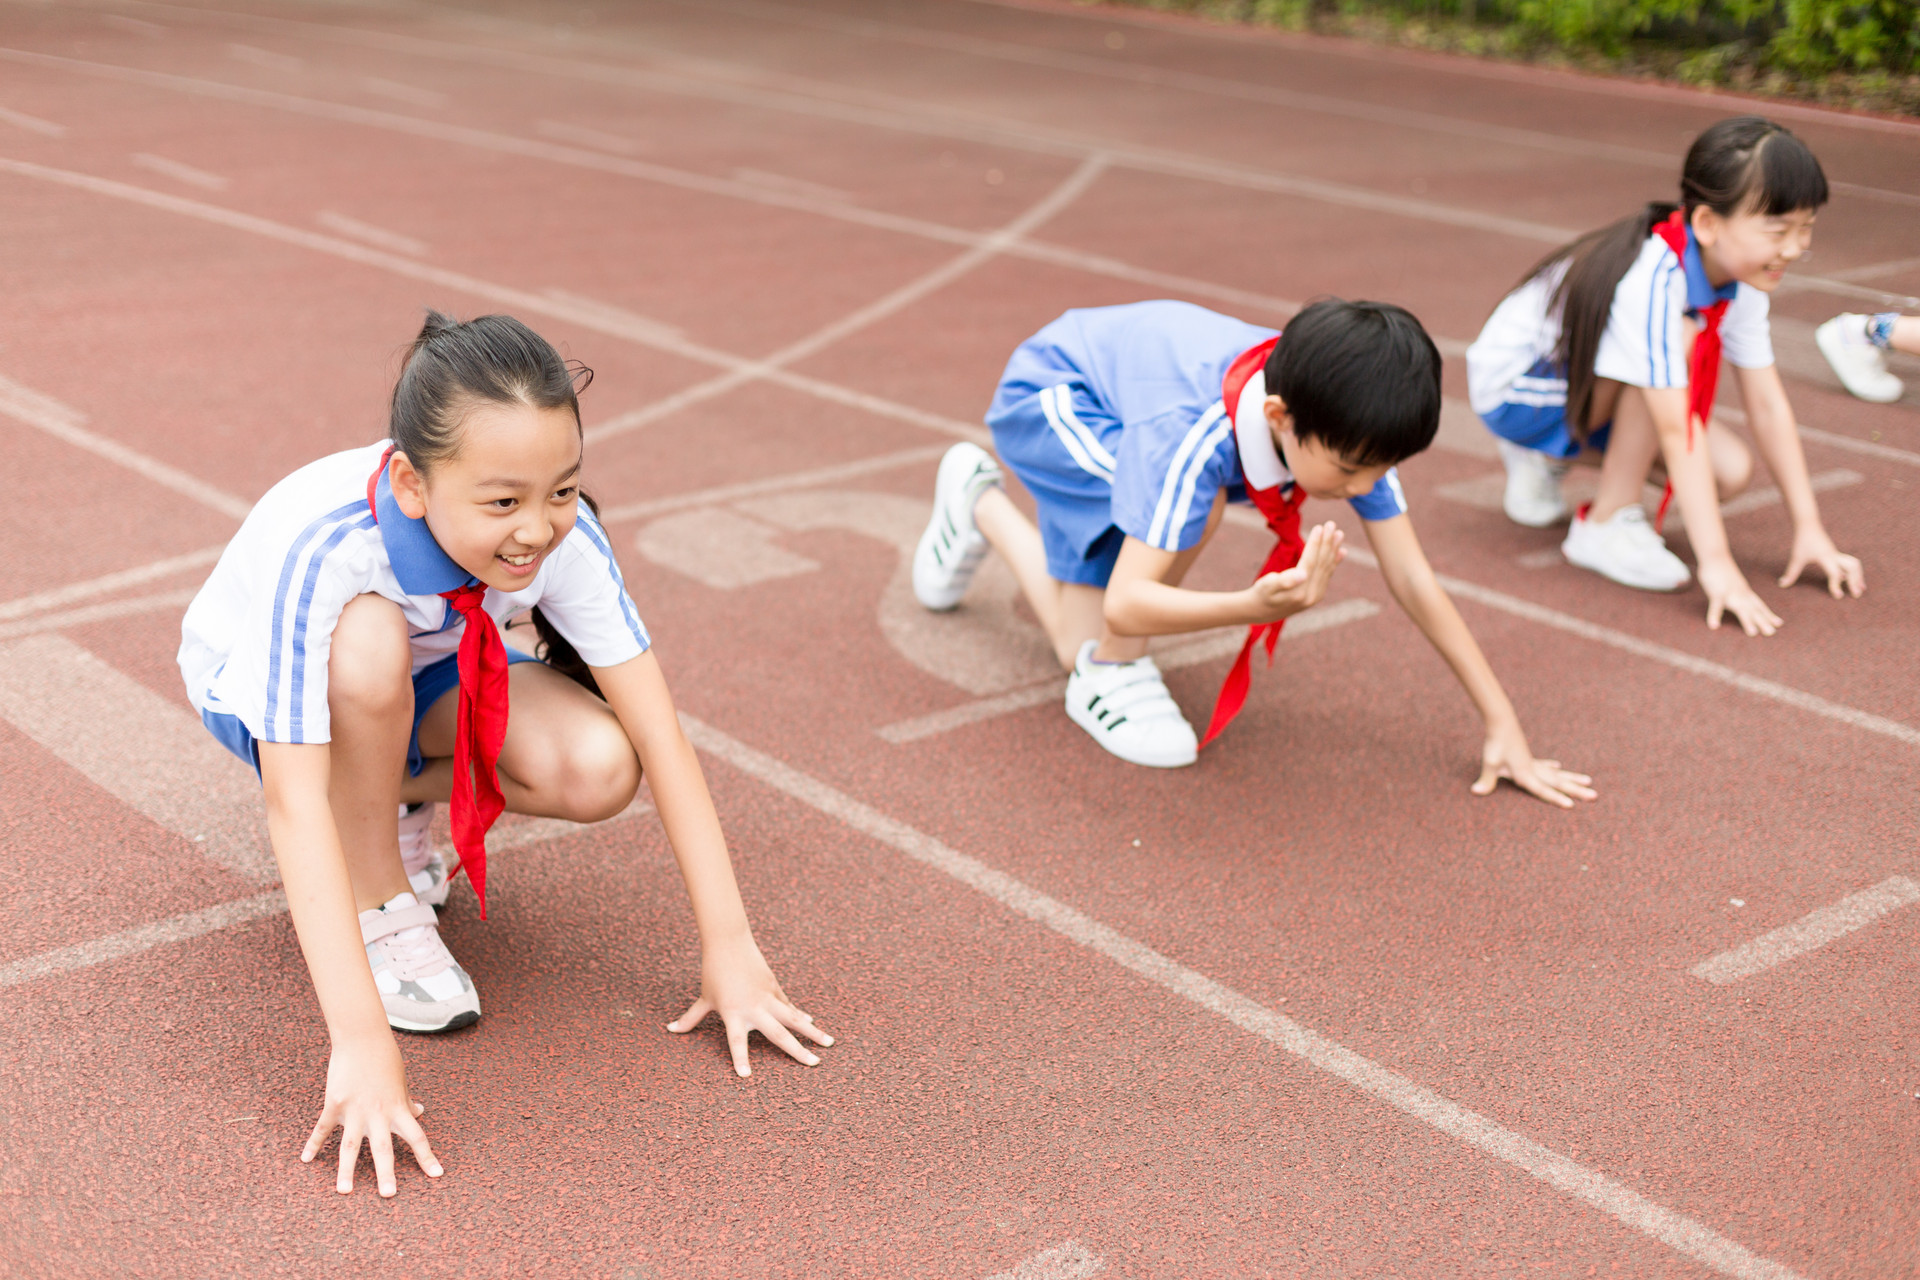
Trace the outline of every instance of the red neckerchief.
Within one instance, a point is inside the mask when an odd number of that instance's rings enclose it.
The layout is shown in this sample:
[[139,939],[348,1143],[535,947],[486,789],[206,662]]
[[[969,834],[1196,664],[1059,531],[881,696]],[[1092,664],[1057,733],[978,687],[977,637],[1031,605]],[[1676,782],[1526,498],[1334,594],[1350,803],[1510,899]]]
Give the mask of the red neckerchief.
[[[1296,567],[1304,549],[1301,527],[1300,507],[1307,495],[1297,483],[1283,496],[1282,485],[1256,489],[1250,476],[1245,484],[1248,497],[1265,518],[1277,540],[1256,577]],[[1264,640],[1269,668],[1285,619],[1250,626],[1248,635],[1219,693],[1209,725],[1199,745],[1204,747],[1220,734],[1242,709],[1250,686],[1250,662],[1255,643]],[[1278,340],[1277,336],[1244,352],[1230,364],[1223,381],[1223,406],[1235,429],[1236,445],[1242,428],[1239,412],[1242,395],[1254,373],[1261,371]],[[1269,430],[1263,413],[1253,429]]]
[[[466,621],[457,653],[459,694],[450,818],[459,867],[468,873],[484,921],[485,907],[486,834],[505,807],[496,772],[509,714],[508,658],[495,621],[482,607],[487,587],[478,581],[440,594]],[[376,486],[395,448],[389,445],[368,482],[368,504],[377,521]]]
[[[1688,447],[1691,451],[1695,424],[1704,432],[1712,414],[1721,364],[1720,324],[1729,304],[1728,299],[1720,299],[1695,312],[1702,326],[1692,344],[1689,361]],[[1681,212],[1676,210],[1651,230],[1672,249],[1684,268],[1687,245],[1687,228]],[[1673,490],[1669,479],[1655,518],[1655,529],[1659,529],[1672,500]]]

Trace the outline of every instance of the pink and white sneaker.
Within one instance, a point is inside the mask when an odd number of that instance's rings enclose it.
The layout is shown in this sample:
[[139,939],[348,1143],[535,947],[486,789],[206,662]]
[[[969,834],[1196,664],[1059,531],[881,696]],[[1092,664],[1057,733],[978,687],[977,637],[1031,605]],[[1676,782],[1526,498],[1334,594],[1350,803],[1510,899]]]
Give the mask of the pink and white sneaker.
[[442,855],[432,841],[432,825],[437,805],[423,803],[410,812],[402,805],[399,818],[399,843],[403,866],[416,900],[435,908],[443,907],[450,895],[452,879],[460,866],[457,854]]
[[381,906],[359,913],[365,952],[391,1028],[420,1033],[445,1032],[474,1024],[480,1018],[480,1004],[472,980],[449,952],[437,933],[437,917],[432,907],[417,901],[412,893],[400,893]]

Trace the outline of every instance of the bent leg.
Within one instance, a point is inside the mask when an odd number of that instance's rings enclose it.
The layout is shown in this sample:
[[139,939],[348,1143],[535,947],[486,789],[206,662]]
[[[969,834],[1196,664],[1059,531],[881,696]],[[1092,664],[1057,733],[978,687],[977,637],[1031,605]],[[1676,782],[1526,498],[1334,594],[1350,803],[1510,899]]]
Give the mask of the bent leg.
[[[1223,518],[1226,494],[1223,490],[1216,493],[1201,539],[1194,546],[1177,553],[1162,582],[1177,587],[1182,584],[1187,573],[1215,534]],[[1145,655],[1150,636],[1122,636],[1107,628],[1103,612],[1098,621],[1099,646],[1094,655],[1096,660],[1104,662],[1130,662]]]
[[[540,663],[516,663],[510,667],[510,713],[496,774],[509,812],[593,823],[616,815],[632,801],[640,780],[640,764],[624,729],[610,708],[580,685]],[[409,800],[445,800],[450,793],[458,704],[458,689],[443,695],[422,719],[419,731],[420,752],[431,762],[408,790]]]
[[1612,408],[1612,421],[1601,464],[1598,490],[1588,512],[1588,519],[1595,524],[1605,523],[1620,509],[1639,502],[1660,449],[1658,432],[1641,388],[1612,383],[1618,390]]
[[983,494],[974,508],[976,526],[1007,563],[1052,646],[1063,669],[1071,669],[1084,642],[1099,638],[1104,626],[1102,608],[1104,591],[1101,587],[1060,582],[1048,570],[1045,548],[1038,527],[1018,509],[1003,489],[996,487]]
[[1719,496],[1722,502],[1746,489],[1752,478],[1754,465],[1752,453],[1740,438],[1722,426],[1705,432],[1706,442]]
[[411,889],[401,863],[397,821],[412,715],[411,652],[407,625],[398,605],[375,594],[357,596],[342,612],[333,633],[329,658],[328,696],[331,725],[329,800],[359,910],[370,910]]

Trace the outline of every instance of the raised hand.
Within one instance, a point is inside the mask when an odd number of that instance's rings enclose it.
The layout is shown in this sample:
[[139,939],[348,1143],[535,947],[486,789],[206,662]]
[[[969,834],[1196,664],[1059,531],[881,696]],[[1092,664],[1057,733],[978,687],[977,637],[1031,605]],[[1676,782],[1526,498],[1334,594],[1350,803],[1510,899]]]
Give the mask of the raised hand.
[[393,1138],[397,1133],[411,1148],[420,1166],[432,1178],[444,1172],[417,1120],[425,1106],[410,1099],[399,1051],[388,1033],[359,1046],[335,1044],[330,1059],[323,1110],[301,1153],[302,1162],[313,1161],[334,1129],[341,1129],[336,1191],[350,1194],[363,1138],[372,1152],[379,1195],[389,1198],[397,1193]]
[[1856,557],[1840,552],[1823,529],[1816,527],[1796,530],[1787,569],[1778,582],[1780,588],[1790,587],[1796,583],[1805,569],[1816,565],[1825,575],[1829,592],[1835,600],[1843,598],[1843,593],[1849,593],[1857,599],[1864,591],[1864,576],[1861,563]]
[[749,1077],[748,1034],[755,1030],[796,1060],[808,1066],[819,1066],[820,1059],[795,1037],[796,1030],[822,1046],[832,1046],[833,1038],[815,1025],[812,1016],[789,1001],[757,947],[750,939],[714,948],[703,954],[701,995],[680,1018],[666,1025],[669,1031],[680,1035],[693,1031],[709,1013],[718,1012],[723,1022],[736,1075]]
[[1286,618],[1310,608],[1323,598],[1335,569],[1345,557],[1344,535],[1335,523],[1326,522],[1309,530],[1300,560],[1293,568],[1261,576],[1250,589],[1255,617],[1250,621],[1269,622]]
[[1475,795],[1492,794],[1501,779],[1507,780],[1535,797],[1563,808],[1572,808],[1576,799],[1591,801],[1597,797],[1589,776],[1563,769],[1558,761],[1534,758],[1517,724],[1490,730],[1483,749],[1482,771],[1471,789]]
[[1710,629],[1718,629],[1724,613],[1732,613],[1747,636],[1772,636],[1783,622],[1753,590],[1740,570],[1729,559],[1721,562],[1710,561],[1699,565],[1697,576],[1708,597],[1707,623]]

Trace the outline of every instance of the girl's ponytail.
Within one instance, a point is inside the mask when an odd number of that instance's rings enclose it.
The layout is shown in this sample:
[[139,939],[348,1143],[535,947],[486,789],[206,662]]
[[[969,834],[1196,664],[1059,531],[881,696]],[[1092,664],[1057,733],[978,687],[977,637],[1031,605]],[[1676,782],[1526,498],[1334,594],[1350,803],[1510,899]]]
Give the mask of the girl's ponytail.
[[1656,224],[1666,219],[1677,206],[1655,201],[1637,213],[1588,234],[1554,252],[1528,272],[1524,280],[1532,280],[1565,262],[1565,270],[1549,301],[1547,314],[1560,316],[1560,332],[1553,359],[1567,370],[1566,422],[1575,440],[1584,442],[1590,430],[1589,417],[1595,381],[1595,364],[1602,335],[1607,327],[1617,286],[1633,265]]

